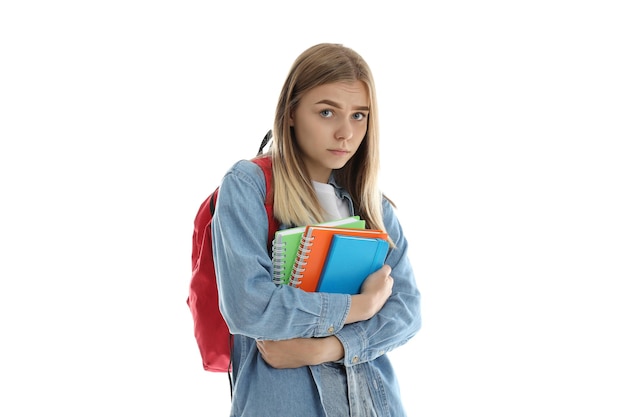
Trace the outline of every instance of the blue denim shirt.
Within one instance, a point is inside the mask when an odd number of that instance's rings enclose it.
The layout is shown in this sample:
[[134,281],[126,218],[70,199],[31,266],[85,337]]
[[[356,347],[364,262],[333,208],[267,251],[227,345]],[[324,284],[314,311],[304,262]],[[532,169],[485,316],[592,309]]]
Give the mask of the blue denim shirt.
[[[345,324],[351,301],[350,295],[306,292],[286,285],[275,285],[272,281],[272,265],[267,246],[268,228],[264,206],[266,189],[262,172],[257,165],[245,160],[235,163],[223,178],[212,226],[214,256],[221,311],[234,337],[233,356],[233,396],[231,416],[315,417],[337,415],[379,416],[405,416],[397,380],[386,353],[404,344],[417,333],[421,325],[420,296],[407,254],[407,242],[393,208],[387,200],[383,201],[384,223],[388,233],[397,246],[388,253],[386,263],[391,266],[394,282],[392,294],[380,312],[367,321]],[[295,338],[325,337],[334,334],[343,344],[345,355],[341,362],[290,369],[275,369],[265,363],[256,347],[255,339],[277,340]],[[354,214],[353,202],[345,191],[337,187],[338,196],[348,199],[350,210]],[[374,409],[375,413],[360,412],[360,407]]]

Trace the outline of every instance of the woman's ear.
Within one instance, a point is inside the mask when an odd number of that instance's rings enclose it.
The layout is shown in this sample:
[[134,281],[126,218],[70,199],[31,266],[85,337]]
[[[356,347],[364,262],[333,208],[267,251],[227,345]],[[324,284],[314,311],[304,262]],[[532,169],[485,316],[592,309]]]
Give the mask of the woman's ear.
[[293,112],[292,110],[289,114],[289,126],[292,127],[294,126],[294,123]]

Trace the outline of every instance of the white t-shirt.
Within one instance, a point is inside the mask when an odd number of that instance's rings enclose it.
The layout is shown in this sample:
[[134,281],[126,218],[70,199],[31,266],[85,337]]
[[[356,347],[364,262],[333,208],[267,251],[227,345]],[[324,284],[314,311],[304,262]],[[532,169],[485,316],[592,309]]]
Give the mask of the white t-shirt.
[[325,221],[336,220],[350,216],[348,202],[336,196],[334,187],[330,184],[312,181],[313,186],[322,207],[323,207],[327,214]]

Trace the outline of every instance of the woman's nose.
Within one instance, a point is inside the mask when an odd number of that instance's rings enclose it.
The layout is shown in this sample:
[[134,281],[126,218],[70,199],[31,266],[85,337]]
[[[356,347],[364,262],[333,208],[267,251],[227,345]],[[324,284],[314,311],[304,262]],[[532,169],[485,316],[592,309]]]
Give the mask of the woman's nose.
[[335,138],[338,140],[348,140],[352,138],[353,134],[353,130],[350,121],[344,121],[338,125],[336,130],[335,133]]

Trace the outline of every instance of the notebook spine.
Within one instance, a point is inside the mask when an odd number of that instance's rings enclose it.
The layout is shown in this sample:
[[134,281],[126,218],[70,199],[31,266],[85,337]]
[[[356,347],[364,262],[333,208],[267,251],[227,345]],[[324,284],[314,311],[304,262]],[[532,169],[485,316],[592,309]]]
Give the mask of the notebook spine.
[[289,285],[293,287],[299,287],[302,281],[303,274],[306,268],[307,262],[313,241],[312,237],[304,237],[301,242],[298,249],[295,262],[289,278]]
[[272,243],[272,259],[273,273],[272,277],[274,283],[278,285],[280,284],[284,284],[284,278],[286,274],[285,268],[286,260],[285,262],[286,243],[277,243],[275,238]]

